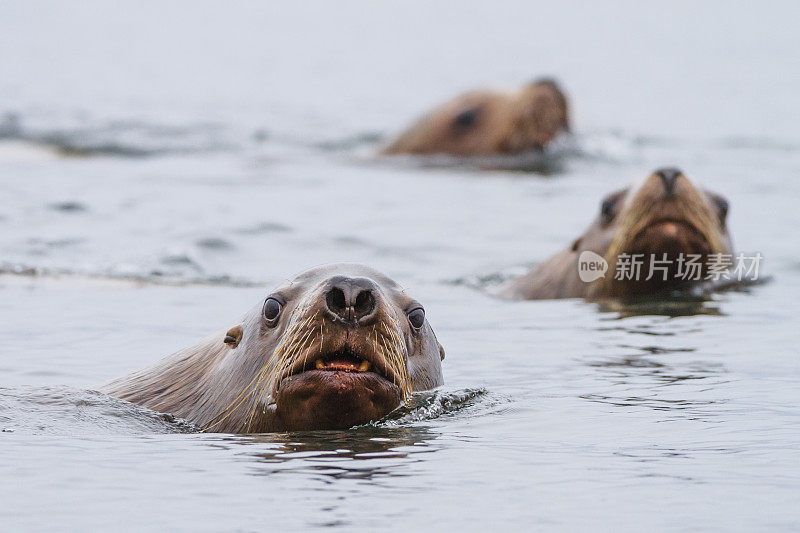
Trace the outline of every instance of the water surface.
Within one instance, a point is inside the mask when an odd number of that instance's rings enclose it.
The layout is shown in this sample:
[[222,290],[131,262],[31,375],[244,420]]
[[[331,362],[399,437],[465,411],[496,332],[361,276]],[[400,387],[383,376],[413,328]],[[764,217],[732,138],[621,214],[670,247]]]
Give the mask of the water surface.
[[[636,3],[618,7],[512,3],[469,9],[423,3],[395,7],[351,3],[232,7],[178,3],[124,9],[98,2],[64,5],[21,2],[0,6],[0,318],[0,440],[0,520],[15,530],[131,529],[207,531],[338,526],[360,529],[485,528],[564,530],[796,530],[800,525],[800,424],[797,319],[800,279],[797,239],[800,163],[796,6],[770,8],[723,3],[677,4],[664,11]],[[242,436],[198,434],[188,425],[91,392],[98,384],[158,359],[230,323],[275,285],[313,265],[336,261],[366,262],[398,280],[421,302],[446,352],[444,388],[419,396],[384,422],[348,431]],[[485,291],[571,242],[596,214],[603,195],[666,164],[682,167],[691,178],[727,196],[732,206],[729,221],[737,250],[762,253],[770,283],[715,295],[701,304],[612,309],[574,300],[518,303],[493,299]],[[373,155],[380,142],[437,100],[472,87],[519,84],[542,73],[559,77],[573,99],[575,139],[564,142],[543,160],[524,160],[504,169],[492,164],[377,160]]]

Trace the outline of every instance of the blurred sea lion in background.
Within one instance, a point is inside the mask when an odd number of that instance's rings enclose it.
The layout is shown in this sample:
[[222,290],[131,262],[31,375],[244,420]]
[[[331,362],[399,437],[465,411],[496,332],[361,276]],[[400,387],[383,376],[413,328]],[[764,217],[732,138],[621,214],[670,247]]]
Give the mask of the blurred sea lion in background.
[[429,112],[383,149],[382,153],[387,155],[406,154],[424,155],[443,154],[458,156],[483,156],[503,154],[513,154],[541,150],[561,132],[569,132],[569,115],[567,99],[556,82],[550,79],[540,79],[513,92],[479,91],[465,93]]
[[412,392],[431,389],[443,383],[441,363],[445,353],[426,319],[423,307],[390,278],[372,269],[355,264],[335,264],[310,269],[268,295],[235,326],[176,353],[151,366],[102,386],[99,391],[163,413],[173,414],[212,432],[249,433],[298,430],[344,429],[380,419],[408,399]]
[[[535,267],[527,274],[515,280],[503,291],[503,295],[519,299],[587,298],[591,299],[616,298],[635,298],[688,287],[705,281],[710,257],[714,254],[732,254],[732,242],[726,224],[728,201],[720,195],[698,188],[677,168],[663,168],[656,171],[636,188],[627,188],[611,194],[604,199],[597,217],[585,232],[568,247]],[[587,282],[581,279],[579,267],[583,261],[601,263],[605,260],[608,269]],[[639,254],[641,258],[638,276],[633,277],[633,264],[622,264]],[[689,266],[685,259],[694,256],[693,277],[684,279]],[[625,267],[633,279],[615,275],[619,267]],[[652,266],[654,275],[648,281]]]

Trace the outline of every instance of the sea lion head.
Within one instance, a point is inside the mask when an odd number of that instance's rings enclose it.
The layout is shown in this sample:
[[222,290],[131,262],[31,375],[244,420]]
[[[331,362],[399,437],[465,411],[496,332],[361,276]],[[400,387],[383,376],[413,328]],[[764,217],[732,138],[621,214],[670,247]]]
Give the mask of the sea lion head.
[[[633,297],[679,287],[687,281],[679,275],[679,257],[699,256],[700,277],[704,277],[708,256],[712,254],[731,254],[732,245],[726,222],[729,202],[721,195],[697,188],[678,168],[663,168],[656,171],[635,188],[629,188],[610,194],[602,201],[599,214],[586,233],[573,244],[572,250],[577,253],[588,250],[603,256],[609,266],[608,274],[590,284],[588,297]],[[615,273],[621,256],[629,258],[640,253],[642,258],[640,279],[616,279]],[[661,272],[647,280],[653,258],[660,261],[659,266],[667,268],[666,275]]]
[[540,150],[561,131],[569,131],[569,124],[567,99],[555,81],[548,79],[539,79],[513,92],[476,91],[464,94],[444,104],[425,115],[384,149],[384,154],[448,154],[458,156],[480,156],[517,153],[532,150]]
[[268,294],[224,339],[231,349],[218,372],[247,376],[249,389],[236,394],[253,398],[244,412],[238,409],[233,416],[244,432],[317,429],[343,429],[379,419],[397,407],[414,391],[430,389],[442,383],[441,361],[445,356],[426,317],[423,306],[391,279],[368,267],[352,264],[336,264],[311,269]]

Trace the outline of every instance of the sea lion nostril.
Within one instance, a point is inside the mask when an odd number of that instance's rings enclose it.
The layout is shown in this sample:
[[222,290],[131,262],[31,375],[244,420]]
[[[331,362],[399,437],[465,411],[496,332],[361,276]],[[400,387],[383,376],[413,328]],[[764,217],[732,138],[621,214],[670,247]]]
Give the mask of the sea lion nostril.
[[356,318],[361,318],[369,315],[375,308],[376,303],[375,299],[370,290],[362,290],[357,295],[353,306]]
[[344,291],[338,287],[333,287],[328,292],[326,296],[326,302],[328,309],[337,315],[343,318],[348,318],[347,313],[348,303]]

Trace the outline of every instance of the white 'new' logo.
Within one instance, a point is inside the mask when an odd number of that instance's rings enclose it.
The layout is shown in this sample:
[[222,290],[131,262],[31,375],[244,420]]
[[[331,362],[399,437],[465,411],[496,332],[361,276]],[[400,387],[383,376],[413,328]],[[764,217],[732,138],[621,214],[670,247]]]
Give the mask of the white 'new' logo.
[[582,251],[579,257],[578,264],[578,273],[581,281],[588,283],[605,276],[608,269],[608,263],[603,257],[591,251]]

